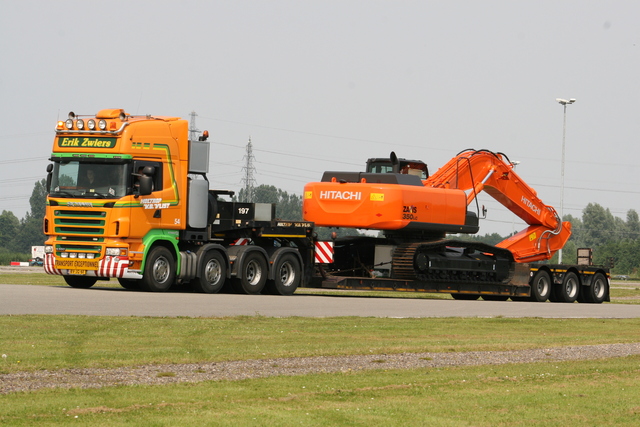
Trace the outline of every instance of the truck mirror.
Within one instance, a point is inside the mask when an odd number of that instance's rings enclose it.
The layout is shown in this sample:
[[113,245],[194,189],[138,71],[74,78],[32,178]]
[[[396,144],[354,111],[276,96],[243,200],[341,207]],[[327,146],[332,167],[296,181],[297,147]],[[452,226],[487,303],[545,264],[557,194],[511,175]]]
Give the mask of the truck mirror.
[[51,192],[50,191],[52,179],[53,164],[48,164],[46,170],[47,171],[46,186],[47,193]]
[[143,174],[139,179],[139,194],[142,195],[148,195],[152,193],[153,189],[153,179],[150,175]]

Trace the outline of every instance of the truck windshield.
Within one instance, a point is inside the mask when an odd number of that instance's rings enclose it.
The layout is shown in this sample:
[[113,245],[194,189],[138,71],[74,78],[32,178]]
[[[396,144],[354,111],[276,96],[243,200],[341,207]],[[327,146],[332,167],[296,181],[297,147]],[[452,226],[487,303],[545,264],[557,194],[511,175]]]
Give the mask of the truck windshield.
[[131,174],[130,163],[112,163],[104,162],[98,163],[74,160],[60,160],[55,162],[52,177],[50,195],[56,197],[91,198],[120,198],[127,194],[127,186]]

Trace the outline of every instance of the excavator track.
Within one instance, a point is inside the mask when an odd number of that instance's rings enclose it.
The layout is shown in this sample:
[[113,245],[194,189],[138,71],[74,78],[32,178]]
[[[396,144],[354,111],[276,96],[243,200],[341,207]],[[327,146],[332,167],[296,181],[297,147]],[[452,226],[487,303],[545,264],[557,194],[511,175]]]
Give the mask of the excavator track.
[[428,283],[469,284],[492,284],[499,285],[508,283],[514,275],[515,265],[513,256],[509,250],[504,249],[482,243],[452,240],[437,240],[439,241],[410,243],[398,245],[393,254],[392,263],[392,278],[406,280],[417,280]]

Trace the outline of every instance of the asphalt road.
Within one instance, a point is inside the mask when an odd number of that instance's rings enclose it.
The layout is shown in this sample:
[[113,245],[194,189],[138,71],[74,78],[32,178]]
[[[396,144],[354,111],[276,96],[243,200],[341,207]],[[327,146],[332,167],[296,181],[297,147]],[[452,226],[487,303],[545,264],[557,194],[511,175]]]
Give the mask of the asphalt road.
[[39,314],[95,315],[108,316],[199,317],[250,316],[259,315],[273,317],[301,316],[308,317],[322,317],[345,316],[401,318],[406,317],[517,317],[566,318],[640,318],[640,305],[606,304],[581,304],[475,301],[440,300],[335,296],[309,296],[305,295],[281,296],[258,296],[225,294],[163,293],[151,293],[130,291],[118,288],[104,288],[76,289],[63,286],[57,287],[17,285],[0,285],[0,315]]

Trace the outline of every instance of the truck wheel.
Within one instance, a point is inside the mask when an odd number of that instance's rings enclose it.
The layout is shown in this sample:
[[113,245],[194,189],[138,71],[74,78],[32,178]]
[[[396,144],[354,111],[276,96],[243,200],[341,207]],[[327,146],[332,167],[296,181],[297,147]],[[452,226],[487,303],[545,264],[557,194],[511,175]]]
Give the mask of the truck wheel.
[[92,287],[96,283],[97,279],[96,277],[86,276],[63,276],[65,281],[70,287],[77,288],[84,288],[84,289]]
[[219,292],[222,288],[224,284],[226,276],[226,264],[222,255],[216,250],[209,250],[204,256],[201,263],[201,267],[198,276],[192,281],[194,290],[198,292],[213,294]]
[[120,278],[116,279],[122,287],[129,290],[140,290],[141,286],[140,288],[141,281],[139,280]]
[[235,279],[237,291],[253,295],[260,294],[265,286],[267,278],[267,263],[262,254],[256,251],[254,251],[247,254],[240,271],[239,270],[240,278]]
[[301,268],[298,258],[293,254],[289,253],[282,256],[274,266],[274,280],[270,280],[267,282],[266,289],[268,293],[276,295],[291,295],[295,292],[301,281]]
[[587,287],[581,287],[581,291],[584,297],[584,302],[600,304],[604,301],[606,296],[607,282],[605,276],[601,273],[596,273],[592,280],[591,286]]
[[175,278],[175,273],[176,269],[174,259],[170,250],[162,246],[155,246],[150,252],[146,261],[141,285],[143,289],[153,292],[162,292],[167,291],[173,285]]
[[550,276],[548,272],[544,270],[539,270],[534,276],[530,284],[531,290],[530,301],[537,302],[544,302],[550,298],[552,286],[551,285],[551,280]]
[[556,296],[557,302],[561,302],[572,303],[576,301],[578,297],[580,289],[580,285],[578,277],[575,273],[571,272],[565,273],[565,276],[562,285],[556,289]]

